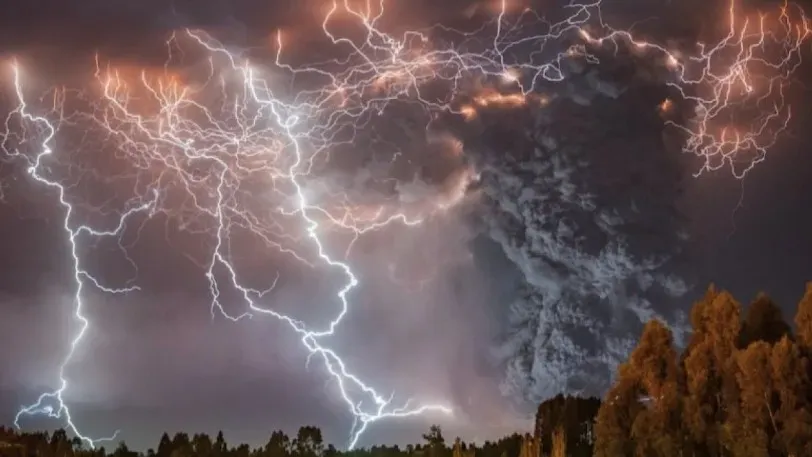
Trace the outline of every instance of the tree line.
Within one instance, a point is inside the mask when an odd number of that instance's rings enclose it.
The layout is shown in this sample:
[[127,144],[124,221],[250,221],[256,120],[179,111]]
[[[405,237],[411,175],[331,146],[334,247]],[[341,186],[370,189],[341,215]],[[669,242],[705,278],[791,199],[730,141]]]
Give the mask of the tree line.
[[137,452],[130,449],[124,441],[119,442],[109,449],[102,446],[93,449],[76,437],[71,438],[63,429],[52,432],[21,432],[10,428],[0,427],[0,456],[5,457],[204,457],[434,457],[535,457],[529,445],[534,440],[528,435],[513,434],[495,441],[487,441],[478,445],[467,443],[458,438],[452,443],[447,443],[440,426],[433,425],[423,437],[423,442],[402,447],[382,445],[350,450],[339,450],[334,446],[323,442],[321,430],[313,426],[303,426],[293,438],[281,431],[272,432],[266,444],[253,448],[247,444],[232,445],[227,442],[222,431],[212,438],[207,434],[201,433],[190,436],[186,433],[163,434],[157,446],[144,452]]
[[771,298],[761,293],[745,310],[730,293],[711,287],[691,309],[690,320],[693,332],[687,346],[680,352],[674,345],[671,329],[657,320],[648,322],[627,361],[619,366],[615,381],[602,400],[559,395],[539,405],[534,434],[516,434],[480,444],[467,443],[459,439],[447,444],[439,426],[432,426],[420,444],[404,446],[381,446],[343,451],[323,442],[321,430],[313,426],[301,427],[293,438],[280,431],[273,432],[265,445],[253,448],[246,444],[230,445],[220,432],[213,438],[206,434],[163,434],[156,448],[138,454],[121,441],[113,449],[89,449],[81,440],[69,437],[65,431],[26,433],[0,427],[0,457],[426,457],[812,457],[812,282],[795,310],[795,332]]

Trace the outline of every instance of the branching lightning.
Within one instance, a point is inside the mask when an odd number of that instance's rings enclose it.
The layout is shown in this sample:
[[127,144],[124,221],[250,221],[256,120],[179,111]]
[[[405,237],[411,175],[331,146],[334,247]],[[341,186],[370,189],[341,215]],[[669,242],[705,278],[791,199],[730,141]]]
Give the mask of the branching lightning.
[[[678,100],[693,107],[694,115],[685,123],[666,121],[686,134],[684,151],[699,156],[704,163],[697,174],[727,168],[740,179],[763,159],[792,117],[783,92],[800,62],[801,46],[812,32],[802,10],[784,4],[776,18],[759,14],[756,21],[739,13],[731,2],[728,35],[712,45],[698,43],[695,50],[672,50],[607,26],[600,15],[600,2],[566,4],[567,19],[552,24],[531,10],[513,13],[506,0],[501,0],[498,16],[475,31],[461,31],[442,26],[395,35],[384,32],[380,24],[385,14],[384,0],[357,8],[347,0],[334,0],[321,25],[325,35],[342,57],[300,67],[286,62],[284,33],[275,35],[276,59],[263,70],[201,31],[184,30],[168,39],[169,62],[157,71],[143,69],[134,74],[96,61],[95,84],[99,92],[87,110],[67,111],[67,90],[52,89],[54,104],[42,114],[26,101],[26,77],[16,61],[12,66],[17,107],[6,117],[3,152],[26,163],[29,176],[58,194],[73,262],[75,319],[80,324],[60,368],[59,387],[18,412],[15,423],[25,416],[41,414],[64,420],[71,431],[92,447],[97,441],[80,432],[62,396],[70,386],[65,371],[92,323],[84,311],[87,289],[93,287],[108,293],[125,294],[139,287],[110,288],[85,268],[81,245],[85,239],[120,238],[133,218],[152,220],[159,214],[172,219],[189,234],[204,234],[212,241],[209,253],[199,262],[211,292],[211,312],[235,321],[252,316],[270,316],[288,325],[300,338],[310,357],[320,358],[355,419],[348,445],[353,448],[369,424],[385,418],[402,417],[433,411],[452,413],[448,406],[436,404],[392,406],[393,396],[386,397],[353,373],[328,342],[350,310],[350,294],[360,283],[346,255],[334,255],[327,235],[337,232],[357,237],[394,223],[413,225],[457,205],[465,196],[466,185],[477,177],[469,168],[455,176],[449,192],[412,204],[362,204],[342,190],[316,197],[309,190],[320,168],[339,145],[353,145],[371,118],[387,115],[399,103],[411,103],[430,113],[452,113],[472,120],[485,107],[507,109],[532,102],[544,107],[548,97],[539,93],[540,83],[564,80],[563,61],[575,59],[595,62],[594,50],[607,43],[629,49],[666,69]],[[96,228],[77,219],[75,200],[63,176],[51,176],[49,164],[63,154],[56,140],[62,128],[78,124],[113,143],[117,157],[128,163],[131,195],[112,228]],[[277,286],[278,274],[264,287],[252,285],[233,258],[233,245],[242,241],[236,232],[311,267],[331,269],[343,274],[347,281],[336,293],[339,308],[326,326],[318,328],[263,305],[261,300]],[[185,75],[172,70],[184,45],[193,45],[208,55],[206,74]],[[269,77],[267,67],[308,84],[290,96]],[[220,297],[224,286],[240,292],[246,311],[231,314]],[[363,31],[361,40],[336,31],[339,15]],[[503,89],[468,88],[471,80],[486,81]],[[428,84],[444,83],[443,96],[428,95]],[[581,41],[561,51],[552,48],[570,37]],[[676,103],[669,98],[659,107],[666,115]],[[440,33],[458,38],[450,41],[432,38]],[[544,34],[529,34],[530,25]],[[258,204],[256,188],[265,200]]]

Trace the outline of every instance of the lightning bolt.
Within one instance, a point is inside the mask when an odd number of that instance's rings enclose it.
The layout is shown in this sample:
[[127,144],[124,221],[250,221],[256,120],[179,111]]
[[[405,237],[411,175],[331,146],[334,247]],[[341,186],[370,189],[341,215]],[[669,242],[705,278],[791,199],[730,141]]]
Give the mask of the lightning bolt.
[[[80,324],[59,370],[59,387],[18,412],[15,424],[24,416],[43,414],[66,421],[69,430],[92,447],[99,441],[80,433],[62,396],[69,387],[66,371],[92,323],[84,312],[86,290],[92,287],[107,293],[125,294],[139,287],[109,288],[85,268],[81,251],[82,240],[108,238],[120,240],[135,218],[150,221],[160,214],[171,218],[185,234],[208,236],[212,244],[206,258],[189,257],[201,267],[210,290],[212,315],[235,321],[256,316],[274,317],[296,333],[310,358],[320,359],[355,420],[348,440],[352,449],[371,423],[435,411],[451,414],[451,408],[443,404],[393,405],[394,394],[385,396],[354,374],[328,342],[350,311],[349,294],[361,284],[348,259],[352,245],[361,235],[397,223],[413,227],[454,207],[464,200],[466,184],[478,178],[471,168],[457,175],[451,192],[412,204],[355,202],[347,191],[314,196],[310,190],[320,169],[339,146],[357,146],[367,125],[404,105],[416,106],[434,119],[441,113],[473,118],[483,109],[510,109],[533,102],[543,107],[548,99],[540,94],[543,85],[567,77],[561,64],[571,59],[597,63],[597,51],[608,45],[627,49],[667,70],[676,97],[694,109],[689,122],[665,121],[685,134],[684,152],[699,156],[704,163],[695,175],[727,168],[739,179],[764,159],[792,118],[784,93],[800,61],[802,45],[812,32],[803,11],[784,3],[776,18],[764,14],[753,20],[729,5],[729,33],[713,45],[699,43],[688,53],[637,38],[630,31],[612,29],[602,19],[599,2],[565,4],[568,18],[553,24],[529,9],[515,14],[506,0],[501,0],[497,16],[472,32],[439,25],[395,36],[382,30],[386,3],[368,0],[358,9],[347,0],[335,0],[324,17],[320,28],[335,49],[349,50],[341,57],[299,67],[286,61],[284,32],[276,33],[273,67],[302,85],[283,96],[264,70],[201,31],[185,30],[167,40],[168,60],[164,68],[130,70],[97,62],[94,81],[100,93],[84,110],[68,111],[66,90],[52,89],[54,105],[41,115],[26,102],[23,72],[16,62],[11,65],[18,105],[6,119],[2,151],[26,164],[30,178],[55,191],[64,213],[63,225],[73,260],[75,320]],[[346,279],[336,294],[338,310],[326,326],[317,328],[261,304],[262,299],[277,286],[278,272],[267,287],[255,287],[241,273],[233,254],[238,232],[309,267],[336,270]],[[131,197],[117,212],[117,222],[105,230],[77,220],[77,205],[64,176],[52,176],[50,164],[58,164],[56,134],[72,128],[91,132],[111,143],[128,168]],[[208,71],[187,75],[173,70],[183,55],[182,41],[206,51]],[[241,314],[230,313],[220,298],[224,286],[239,292],[246,309]],[[342,257],[331,253],[329,234],[346,233],[353,238]],[[361,39],[340,34],[337,20],[348,19],[363,31]],[[442,82],[444,96],[428,95],[427,85]],[[482,84],[471,86],[470,81],[484,81],[507,89],[482,91]],[[580,41],[561,51],[550,47],[572,37]],[[666,114],[675,102],[666,99],[660,108]],[[257,187],[269,201],[256,204]]]

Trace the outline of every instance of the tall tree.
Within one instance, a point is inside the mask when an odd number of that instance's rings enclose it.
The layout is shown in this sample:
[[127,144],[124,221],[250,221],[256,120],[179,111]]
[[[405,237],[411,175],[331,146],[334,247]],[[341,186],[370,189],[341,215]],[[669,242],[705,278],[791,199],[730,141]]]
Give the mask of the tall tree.
[[798,341],[801,347],[807,355],[812,354],[812,282],[807,283],[805,293],[799,303],[795,317],[795,321]]
[[173,449],[172,441],[169,436],[165,431],[162,435],[158,445],[157,452],[157,457],[170,457]]
[[552,433],[552,449],[550,455],[552,457],[566,457],[570,454],[567,453],[567,442],[566,433],[563,426],[559,425],[555,429]]
[[179,457],[189,456],[193,454],[193,450],[192,446],[191,441],[188,434],[184,432],[177,432],[172,439],[172,444],[173,450],[172,455]]
[[733,359],[741,328],[741,308],[738,302],[727,292],[718,293],[711,287],[703,299],[694,306],[691,315],[694,333],[683,358],[686,394],[683,404],[683,423],[690,439],[689,447],[692,454],[714,457],[723,455],[723,451],[732,439],[722,426],[732,416],[738,413],[738,394],[735,376],[736,367]]
[[636,417],[633,423],[631,432],[638,455],[669,457],[677,454],[683,447],[681,420],[681,404],[677,352],[674,348],[671,331],[659,321],[653,320],[646,324],[638,345],[630,356],[629,364],[641,388],[642,400],[645,406]]
[[213,451],[213,444],[210,437],[206,434],[197,433],[193,436],[191,442],[191,446],[196,457],[208,457],[212,455]]
[[812,383],[809,374],[809,361],[802,353],[797,345],[786,336],[780,341],[775,344],[772,350],[770,363],[772,380],[779,405],[778,409],[774,413],[779,432],[773,439],[773,447],[788,456],[801,456],[812,455],[812,402],[809,398],[809,393],[812,389]]
[[111,456],[116,457],[137,457],[137,453],[131,451],[124,441],[120,441],[117,447]]
[[765,293],[760,293],[754,301],[748,307],[741,331],[741,342],[740,347],[745,348],[750,344],[757,341],[764,341],[771,344],[778,342],[784,336],[790,334],[790,327],[786,322],[778,305],[769,297]]
[[[453,448],[452,457],[474,457],[474,450],[468,450],[466,445],[458,436],[455,440]],[[535,455],[529,455],[520,454],[520,457],[538,457]]]
[[746,348],[738,352],[735,357],[738,370],[736,377],[740,394],[739,414],[729,417],[725,425],[733,438],[729,445],[732,455],[738,457],[770,457],[772,437],[777,433],[777,427],[775,413],[777,406],[774,398],[770,365],[771,361],[771,345],[764,341],[755,341]]
[[586,398],[571,396],[558,395],[541,403],[537,411],[535,436],[542,454],[548,454],[552,451],[553,441],[553,432],[561,427],[567,440],[566,446],[568,454],[574,457],[585,455],[590,457],[594,443],[593,436],[593,430],[594,422],[601,404],[600,400],[594,397]]
[[445,448],[445,439],[442,433],[442,428],[438,425],[431,425],[428,434],[423,434],[423,438],[426,442],[429,447],[434,447]]
[[312,426],[304,426],[299,428],[297,435],[293,443],[293,448],[297,457],[321,457],[323,452],[323,440],[321,431],[318,427]]
[[289,437],[284,432],[277,430],[272,433],[264,448],[265,457],[288,457],[291,453],[291,445]]
[[338,457],[339,453],[339,452],[335,447],[333,444],[328,444],[325,449],[324,453],[324,457]]
[[227,451],[228,447],[226,442],[222,431],[219,431],[215,439],[214,446],[214,452],[216,456],[224,455]]
[[595,457],[633,457],[635,453],[635,446],[631,437],[632,427],[638,414],[643,410],[639,400],[641,389],[639,381],[633,368],[627,362],[620,366],[616,382],[608,392],[598,411],[595,427],[595,438],[594,451]]
[[250,457],[251,451],[250,446],[244,443],[239,445],[230,452],[230,457]]

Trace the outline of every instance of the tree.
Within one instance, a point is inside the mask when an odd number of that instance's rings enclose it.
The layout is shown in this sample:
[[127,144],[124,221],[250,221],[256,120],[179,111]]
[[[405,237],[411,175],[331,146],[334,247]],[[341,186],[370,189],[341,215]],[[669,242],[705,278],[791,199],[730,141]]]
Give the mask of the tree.
[[795,320],[798,341],[800,346],[808,356],[812,351],[812,282],[807,283],[805,293],[798,305]]
[[691,319],[694,326],[694,333],[683,358],[683,366],[685,381],[685,398],[683,404],[683,424],[690,440],[689,449],[694,454],[713,457],[722,455],[725,448],[730,444],[732,439],[723,426],[738,411],[738,391],[735,378],[735,363],[733,356],[736,350],[741,327],[740,313],[742,309],[737,301],[727,292],[718,293],[711,287],[703,299],[695,305],[691,313]]
[[432,425],[428,434],[423,434],[423,438],[427,444],[426,449],[428,457],[443,457],[446,453],[447,449],[440,425]]
[[790,334],[790,327],[786,322],[779,307],[766,294],[760,293],[749,307],[747,311],[745,319],[742,325],[740,347],[745,348],[750,344],[757,341],[764,341],[771,344],[778,342],[784,336]]
[[210,456],[213,452],[213,444],[210,438],[207,434],[195,434],[191,441],[191,446],[196,457],[206,457]]
[[318,427],[312,426],[304,426],[299,428],[297,435],[293,443],[293,448],[297,457],[321,457],[323,452],[323,441],[321,431]]
[[809,393],[812,388],[812,383],[809,374],[809,361],[801,352],[797,345],[786,336],[772,347],[770,367],[772,381],[779,406],[774,414],[779,432],[773,437],[773,447],[788,456],[795,456],[812,455],[812,403],[809,399]]
[[215,455],[224,455],[227,451],[227,444],[224,438],[223,432],[219,431],[216,437],[215,442],[213,448]]
[[130,450],[124,441],[120,441],[116,449],[113,453],[113,457],[137,457],[137,453],[130,451]]
[[[468,450],[466,445],[458,436],[454,443],[452,457],[474,457],[474,450]],[[533,455],[521,456],[524,457],[538,457]]]
[[642,455],[667,457],[677,455],[682,446],[681,408],[677,353],[673,346],[671,331],[659,321],[653,320],[646,324],[638,345],[630,356],[629,365],[640,385],[642,399],[646,403],[634,420],[631,427],[631,435],[635,442],[636,452]]
[[631,435],[632,427],[638,414],[643,410],[638,400],[641,391],[639,382],[632,367],[626,362],[620,366],[617,380],[607,394],[599,409],[595,426],[595,438],[594,453],[596,457],[633,457],[635,453],[635,447]]
[[769,457],[772,438],[778,430],[774,413],[776,406],[774,398],[770,365],[771,361],[771,345],[764,341],[755,341],[746,348],[736,354],[736,361],[738,369],[736,377],[740,393],[739,414],[728,418],[727,427],[733,438],[729,447],[735,457]]
[[168,433],[164,432],[161,437],[157,450],[157,457],[170,457],[173,449],[172,441],[169,436]]
[[690,342],[678,361],[669,329],[661,323],[649,321],[628,361],[619,367],[617,379],[601,405],[595,427],[595,457],[658,457],[663,456],[704,457],[796,457],[812,455],[812,373],[810,369],[810,338],[812,334],[812,282],[797,312],[798,342],[794,340],[777,306],[764,294],[759,295],[749,309],[742,323],[740,304],[728,293],[711,287],[691,311],[691,320],[694,330]]
[[552,434],[552,444],[551,457],[567,457],[567,438],[563,426],[559,426],[555,428]]
[[289,437],[284,432],[277,430],[272,433],[264,448],[264,450],[266,457],[288,457],[291,453],[291,445]]
[[187,433],[179,432],[174,435],[172,439],[172,457],[180,457],[191,456],[193,453],[193,449],[191,441]]
[[422,435],[428,446],[433,447],[445,447],[445,440],[442,433],[441,427],[438,425],[431,425],[430,429],[428,434],[424,434]]
[[[702,336],[709,332],[709,325],[707,317],[709,308],[711,307],[713,302],[720,294],[714,284],[710,284],[702,299],[694,303],[690,313],[690,319],[694,334],[692,336],[691,343],[698,343]],[[688,350],[693,344],[689,344]]]
[[324,452],[324,457],[338,457],[339,453],[339,452],[335,447],[333,444],[328,444]]
[[600,400],[596,398],[584,398],[572,396],[558,395],[541,403],[537,411],[535,436],[542,454],[548,454],[552,451],[553,443],[553,433],[557,428],[561,427],[567,441],[566,446],[568,454],[574,457],[583,456],[591,456],[593,445],[593,430],[594,422],[601,404]]

